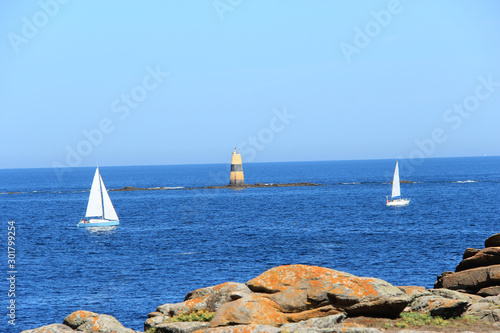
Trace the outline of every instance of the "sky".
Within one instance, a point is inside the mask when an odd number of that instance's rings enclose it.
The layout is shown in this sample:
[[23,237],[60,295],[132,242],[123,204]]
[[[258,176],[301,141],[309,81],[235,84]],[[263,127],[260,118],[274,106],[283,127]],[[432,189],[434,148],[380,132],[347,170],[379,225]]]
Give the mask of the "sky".
[[278,0],[108,0],[3,1],[0,13],[0,149],[0,168],[55,168],[59,167],[228,163],[235,146],[242,154],[243,162],[315,161],[326,160],[427,158],[440,157],[500,155],[500,2],[493,0],[396,1]]

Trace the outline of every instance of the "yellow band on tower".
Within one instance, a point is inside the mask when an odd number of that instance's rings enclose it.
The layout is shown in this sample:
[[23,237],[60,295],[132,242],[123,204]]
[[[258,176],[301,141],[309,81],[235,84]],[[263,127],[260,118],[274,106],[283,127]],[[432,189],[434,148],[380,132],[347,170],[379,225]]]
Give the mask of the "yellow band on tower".
[[231,162],[230,182],[229,185],[233,185],[237,186],[240,185],[244,185],[244,176],[243,172],[241,155],[237,153],[236,152],[236,148],[233,152]]

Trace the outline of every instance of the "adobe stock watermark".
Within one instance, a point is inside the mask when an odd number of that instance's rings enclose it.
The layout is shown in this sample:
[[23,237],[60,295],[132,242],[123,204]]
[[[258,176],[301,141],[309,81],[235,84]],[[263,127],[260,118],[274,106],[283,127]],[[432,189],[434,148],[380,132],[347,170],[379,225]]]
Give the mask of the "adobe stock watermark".
[[106,136],[114,132],[118,123],[127,119],[132,113],[132,111],[137,109],[144,100],[148,97],[149,93],[158,88],[170,74],[162,71],[158,64],[154,69],[149,66],[145,68],[146,73],[143,77],[141,83],[131,88],[129,92],[122,94],[111,102],[110,109],[117,119],[113,119],[113,117],[105,117],[100,120],[94,128],[88,129],[83,129],[81,132],[83,138],[73,146],[68,145],[64,148],[66,152],[64,162],[54,161],[51,165],[60,181],[64,173],[70,172],[72,167],[80,166],[84,158],[90,156],[96,147],[100,146],[103,143]]
[[213,7],[217,14],[220,20],[222,21],[225,19],[225,15],[230,12],[233,12],[236,8],[240,6],[244,0],[214,0],[212,3]]
[[259,131],[256,135],[249,135],[246,140],[242,141],[238,146],[245,161],[250,161],[254,160],[258,152],[264,150],[274,139],[276,134],[285,130],[285,129],[297,115],[287,112],[286,106],[281,110],[273,109],[273,116],[269,121],[268,126],[261,129]]
[[447,141],[449,137],[448,133],[459,129],[463,125],[464,120],[468,119],[476,112],[480,109],[481,103],[490,98],[500,87],[500,82],[494,81],[492,73],[486,77],[480,76],[478,78],[479,83],[475,87],[474,92],[467,96],[459,103],[455,103],[444,111],[442,118],[447,127],[437,127],[433,129],[428,137],[421,140],[414,140],[416,148],[411,151],[407,159],[399,157],[407,162],[403,163],[408,170],[405,174],[412,173],[417,165],[421,165],[424,159],[430,157],[436,152],[437,146]]
[[343,41],[339,46],[345,59],[348,63],[352,63],[352,55],[361,53],[362,50],[369,46],[372,40],[380,35],[384,28],[386,28],[391,23],[394,16],[398,15],[404,10],[399,0],[389,0],[385,9],[378,11],[371,11],[372,20],[368,21],[363,28],[357,26],[353,28],[355,33],[352,44]]
[[34,39],[42,28],[46,26],[59,12],[62,5],[68,4],[71,0],[42,0],[38,1],[39,8],[41,9],[34,13],[30,18],[26,17],[22,17],[22,25],[19,33],[10,32],[6,35],[16,55],[20,50],[20,46],[28,44],[30,40]]

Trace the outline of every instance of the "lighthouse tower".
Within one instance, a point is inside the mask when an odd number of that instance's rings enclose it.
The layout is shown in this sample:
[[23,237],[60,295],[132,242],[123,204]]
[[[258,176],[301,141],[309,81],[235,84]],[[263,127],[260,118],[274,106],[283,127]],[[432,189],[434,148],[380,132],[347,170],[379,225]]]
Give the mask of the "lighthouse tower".
[[231,164],[230,181],[229,185],[234,186],[239,186],[244,185],[244,176],[243,172],[241,154],[237,153],[236,152],[236,148],[235,148],[232,154]]

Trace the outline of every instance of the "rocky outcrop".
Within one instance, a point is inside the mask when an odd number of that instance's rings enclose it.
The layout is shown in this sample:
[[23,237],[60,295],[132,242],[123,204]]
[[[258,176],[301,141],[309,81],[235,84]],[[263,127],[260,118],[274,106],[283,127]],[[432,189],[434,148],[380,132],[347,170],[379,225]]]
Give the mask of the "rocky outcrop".
[[455,271],[458,272],[474,268],[487,266],[496,265],[500,264],[500,247],[489,247],[478,251],[478,252],[467,258],[466,258],[459,263]]
[[62,324],[53,324],[30,330],[23,331],[22,333],[70,333],[75,332],[82,333],[135,333],[136,331],[124,327],[118,320],[111,316],[103,314],[99,314],[88,311],[80,310],[74,312],[65,318]]
[[61,324],[50,324],[52,325],[48,325],[33,329],[23,331],[20,333],[74,333],[75,331],[71,328],[65,325]]
[[459,317],[465,312],[474,301],[472,297],[455,291],[444,289],[430,289],[418,294],[414,294],[408,310],[423,313],[429,313],[433,316],[439,316],[446,318]]
[[244,325],[254,324],[259,325],[280,326],[287,323],[297,322],[314,318],[323,317],[342,313],[332,306],[328,305],[296,312],[285,312],[284,308],[274,301],[265,295],[259,294],[252,294],[232,302],[227,303],[220,308],[216,313],[212,322],[213,326]]
[[482,289],[488,287],[500,285],[500,265],[495,265],[493,266],[481,267],[444,275],[439,279],[435,286],[438,288],[445,288],[455,290],[460,290],[469,293],[475,294]]
[[191,292],[186,295],[184,302],[172,304],[166,304],[159,306],[155,312],[149,314],[145,324],[144,329],[147,330],[151,328],[155,328],[169,319],[183,313],[187,313],[200,310],[205,310],[213,312],[217,311],[222,305],[234,299],[242,298],[245,295],[251,293],[250,289],[243,283],[227,282],[220,285],[199,289]]
[[498,233],[489,237],[485,240],[485,246],[486,248],[491,247],[500,247],[500,233]]
[[[339,321],[346,316],[366,316],[397,317],[411,300],[403,291],[380,279],[359,277],[346,273],[326,268],[303,265],[287,265],[273,268],[244,284],[230,282],[217,286],[196,290],[187,295],[184,302],[159,306],[156,312],[151,313],[145,324],[145,329],[164,327],[167,320],[177,314],[197,310],[207,310],[214,311],[215,315],[211,323],[212,332],[217,332],[221,326],[220,332],[229,332],[228,326],[233,326],[230,332],[236,332],[243,327],[251,327],[252,332],[260,330],[263,326],[276,327],[301,324],[295,328],[307,331],[306,326],[321,322]],[[329,318],[319,322],[320,318]]]
[[467,259],[467,258],[471,257],[480,251],[480,249],[471,248],[467,248],[464,253],[463,255],[463,259]]
[[490,237],[486,240],[484,249],[473,249],[469,248],[465,250],[462,261],[458,264],[454,272],[444,272],[439,275],[434,287],[437,288],[444,288],[461,291],[482,296],[492,296],[500,294],[500,233]]
[[479,299],[469,307],[465,314],[465,315],[472,316],[476,317],[484,321],[491,322],[500,322],[500,296],[493,296],[491,297],[487,297]]
[[131,329],[125,328],[118,320],[111,316],[104,314],[98,314],[93,312],[80,310],[71,314],[64,319],[63,324],[77,331],[88,332],[111,333],[134,333],[135,331]]
[[[291,265],[289,266],[281,266],[270,269],[259,276],[247,282],[247,286],[253,291],[263,293],[268,296],[287,312],[298,312],[312,307],[317,308],[325,306],[331,306],[336,310],[344,312],[351,316],[361,315],[366,316],[397,317],[409,302],[409,297],[396,287],[380,279],[357,277],[351,274],[320,267],[301,265]],[[294,299],[292,304],[289,299]]]

